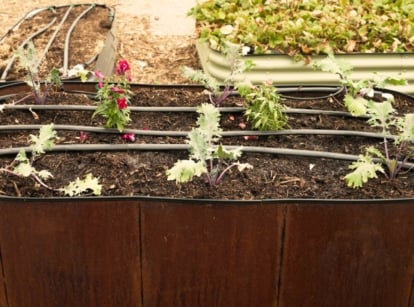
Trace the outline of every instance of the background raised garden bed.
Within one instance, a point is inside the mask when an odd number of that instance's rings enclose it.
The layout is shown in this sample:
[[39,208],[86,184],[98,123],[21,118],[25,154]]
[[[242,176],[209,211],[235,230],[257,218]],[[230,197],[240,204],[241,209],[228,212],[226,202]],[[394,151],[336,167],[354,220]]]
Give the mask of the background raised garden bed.
[[298,1],[294,2],[258,1],[251,3],[236,0],[231,2],[216,0],[208,0],[196,4],[189,12],[196,22],[198,35],[200,39],[197,48],[204,71],[221,82],[230,76],[230,61],[221,53],[228,43],[243,47],[243,59],[251,61],[257,65],[252,70],[236,75],[237,81],[248,79],[254,83],[260,83],[271,79],[276,85],[307,85],[320,83],[327,84],[338,84],[339,80],[338,76],[314,71],[311,66],[305,64],[321,55],[334,54],[337,58],[346,60],[355,68],[351,77],[355,80],[364,80],[374,72],[394,77],[399,74],[408,81],[408,85],[395,87],[398,91],[414,94],[414,46],[412,42],[414,21],[411,5],[406,2],[372,1],[359,2],[349,1]]
[[[270,80],[274,81],[277,85],[315,85],[319,84],[334,85],[338,85],[340,81],[339,76],[315,70],[311,65],[307,65],[300,61],[298,62],[288,55],[282,54],[264,54],[260,55],[249,55],[240,57],[241,60],[245,60],[252,61],[255,65],[251,70],[235,75],[234,80],[239,81],[249,80],[254,83],[257,84]],[[335,55],[336,59],[345,61],[353,66],[354,68],[350,78],[354,80],[364,80],[371,79],[374,73],[384,76],[402,77],[408,81],[406,85],[391,86],[395,90],[413,95],[414,93],[414,53],[380,53],[368,54],[364,53],[342,54]],[[197,50],[203,71],[223,84],[230,75],[231,70],[228,58],[221,52],[211,49],[207,43],[199,41],[197,44]],[[324,58],[324,56],[313,56],[312,59],[317,60]]]
[[90,70],[100,70],[107,75],[112,75],[116,56],[116,40],[112,29],[112,24],[115,17],[115,10],[104,5],[90,4],[75,4],[73,5],[52,6],[36,9],[28,13],[4,34],[0,39],[1,46],[0,81],[17,80],[23,80],[26,75],[26,71],[19,63],[15,56],[19,47],[25,47],[28,42],[32,41],[41,60],[39,64],[39,72],[40,78],[45,79],[50,71],[54,68],[60,69],[63,78],[77,78],[68,74],[77,64],[82,64]]

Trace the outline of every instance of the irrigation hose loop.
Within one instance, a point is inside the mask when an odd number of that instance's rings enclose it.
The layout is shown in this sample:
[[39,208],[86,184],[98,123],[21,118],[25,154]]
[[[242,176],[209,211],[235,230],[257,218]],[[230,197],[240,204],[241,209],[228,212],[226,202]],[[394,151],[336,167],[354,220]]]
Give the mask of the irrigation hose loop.
[[[342,87],[338,87],[337,90],[327,95],[310,97],[299,97],[282,94],[280,94],[281,98],[293,100],[301,100],[305,101],[307,100],[324,99],[328,99],[334,97],[336,97],[340,95],[345,91],[345,87],[341,86]],[[319,91],[323,92],[323,90],[315,88],[314,92]],[[297,93],[301,93],[301,90],[299,86],[298,89]],[[309,89],[306,89],[307,92],[309,92]]]

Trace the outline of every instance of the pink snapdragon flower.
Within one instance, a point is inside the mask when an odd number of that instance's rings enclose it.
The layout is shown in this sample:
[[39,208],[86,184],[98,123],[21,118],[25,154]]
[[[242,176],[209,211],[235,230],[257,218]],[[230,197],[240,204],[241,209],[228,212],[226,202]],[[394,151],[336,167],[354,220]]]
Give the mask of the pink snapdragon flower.
[[102,72],[100,71],[95,71],[94,74],[97,79],[98,77],[99,82],[98,80],[98,88],[102,88],[104,86],[103,82],[104,76]]
[[117,98],[117,100],[116,101],[119,109],[122,110],[126,108],[127,108],[127,104],[126,99],[125,97],[120,97],[122,98]]

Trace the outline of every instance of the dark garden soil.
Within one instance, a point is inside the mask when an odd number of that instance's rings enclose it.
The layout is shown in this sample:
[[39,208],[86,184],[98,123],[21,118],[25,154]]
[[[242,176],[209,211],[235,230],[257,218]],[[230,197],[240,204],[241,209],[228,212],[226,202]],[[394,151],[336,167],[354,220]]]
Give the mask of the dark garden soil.
[[[348,187],[342,178],[348,173],[350,161],[324,158],[245,152],[239,161],[249,163],[254,167],[241,173],[234,169],[226,175],[219,186],[210,187],[203,176],[189,183],[177,185],[172,181],[167,181],[166,170],[172,166],[176,160],[189,158],[186,150],[148,151],[130,149],[125,151],[65,152],[48,153],[36,160],[34,165],[38,170],[47,168],[55,177],[47,181],[52,187],[60,187],[77,178],[90,173],[99,178],[103,186],[103,195],[114,196],[157,196],[178,198],[258,199],[289,198],[348,199],[400,198],[414,196],[414,172],[403,171],[394,181],[387,180],[384,176],[371,180],[358,191]],[[223,136],[222,143],[228,145],[243,145],[247,150],[251,145],[256,147],[300,149],[357,155],[363,153],[365,146],[374,145],[381,149],[382,139],[369,138],[358,136],[332,136],[319,133],[312,135],[280,135],[252,136],[251,128],[241,112],[222,112],[221,123],[224,132],[240,131],[239,136]],[[132,122],[127,129],[134,129],[135,142],[123,140],[120,133],[99,133],[95,132],[62,130],[58,129],[59,145],[102,144],[185,144],[186,136],[159,136],[143,135],[157,131],[188,131],[195,126],[197,114],[193,112],[160,112],[140,111],[131,113]],[[92,111],[18,110],[5,109],[1,114],[0,148],[28,146],[29,134],[38,134],[37,130],[31,129],[20,131],[5,128],[4,125],[39,125],[51,123],[58,125],[78,125],[102,128],[104,121],[100,118],[91,118]],[[190,90],[175,88],[156,89],[149,87],[137,90],[131,106],[196,106],[208,101],[207,94],[198,88]],[[351,118],[346,116],[310,115],[289,113],[289,129],[322,129],[378,132],[369,127],[364,118]],[[0,178],[0,195],[41,197],[61,195],[56,192],[51,192],[41,187],[33,180],[2,174]],[[340,96],[321,99],[284,99],[284,103],[291,108],[343,110]],[[46,104],[94,105],[93,96],[59,93],[50,97]],[[405,96],[397,97],[395,106],[399,113],[413,112],[413,102]],[[16,154],[0,156],[0,166],[4,167],[12,162]],[[240,106],[244,102],[235,95],[227,101],[226,106]]]
[[[22,20],[19,26],[9,31],[5,37],[1,39],[0,54],[0,76],[3,76],[1,81],[12,80],[23,80],[28,72],[20,65],[19,60],[15,60],[12,66],[8,68],[9,63],[13,58],[21,44],[26,40],[32,40],[37,52],[38,57],[44,56],[39,67],[39,74],[41,79],[45,79],[50,71],[54,68],[61,69],[65,67],[64,59],[65,49],[66,48],[68,57],[66,70],[70,70],[76,65],[85,63],[89,64],[88,69],[94,70],[97,57],[102,51],[108,34],[111,28],[114,15],[110,9],[102,5],[91,6],[86,4],[73,6],[69,5],[54,7],[47,9],[36,11]],[[30,39],[33,35],[43,28],[43,32]],[[90,8],[91,9],[76,22],[76,19]],[[49,48],[48,46],[55,33],[57,34]],[[67,34],[73,26],[72,35]],[[110,66],[114,63],[108,63]]]

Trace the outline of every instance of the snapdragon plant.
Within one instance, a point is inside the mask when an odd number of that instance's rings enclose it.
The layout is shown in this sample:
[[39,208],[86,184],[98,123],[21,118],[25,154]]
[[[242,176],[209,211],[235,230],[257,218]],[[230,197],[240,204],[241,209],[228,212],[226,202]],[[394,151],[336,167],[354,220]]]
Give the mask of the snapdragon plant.
[[[383,88],[394,85],[402,85],[406,84],[406,79],[388,76],[373,75],[373,79],[352,80],[351,75],[353,68],[351,64],[346,61],[335,58],[333,54],[329,54],[325,59],[313,62],[313,67],[321,71],[337,74],[339,77],[339,81],[345,90],[344,105],[353,116],[359,116],[366,115],[369,101],[374,98],[375,88]],[[381,93],[382,99],[393,99],[392,95],[388,93]]]
[[197,122],[198,127],[194,128],[189,132],[188,141],[190,154],[189,159],[177,161],[172,168],[168,169],[166,173],[169,180],[174,180],[178,183],[185,183],[193,180],[194,176],[206,175],[208,182],[210,186],[217,186],[225,174],[232,168],[237,167],[240,172],[247,168],[253,168],[249,163],[240,163],[236,161],[242,154],[242,147],[229,150],[224,147],[221,143],[217,145],[221,138],[221,134],[222,130],[219,126],[220,113],[218,109],[211,104],[202,104],[198,109],[199,116]]
[[127,125],[131,122],[130,116],[130,111],[128,107],[128,104],[132,94],[129,83],[131,81],[130,66],[126,60],[119,60],[116,67],[116,72],[115,76],[105,77],[102,72],[96,70],[95,75],[98,80],[98,87],[97,96],[99,100],[98,106],[92,116],[101,115],[106,119],[105,128],[117,128],[121,133]]
[[71,182],[66,186],[62,188],[54,188],[47,184],[46,181],[54,176],[47,170],[39,170],[35,168],[34,163],[39,158],[47,151],[53,148],[55,144],[55,141],[59,139],[56,132],[53,128],[53,124],[49,124],[41,127],[38,135],[30,135],[31,143],[30,147],[31,153],[30,157],[22,148],[11,163],[5,167],[0,168],[0,173],[5,173],[20,177],[32,178],[43,187],[49,190],[63,193],[69,196],[76,196],[91,190],[94,195],[100,195],[102,188],[98,181],[98,178],[93,177],[92,174],[87,174],[84,179],[77,178],[76,180]]
[[59,70],[57,68],[53,68],[49,74],[46,80],[43,81],[43,86],[39,74],[39,60],[33,42],[29,41],[26,49],[22,48],[18,48],[16,55],[20,62],[27,72],[27,74],[25,82],[29,85],[32,90],[30,94],[24,97],[15,103],[17,103],[32,97],[37,104],[43,104],[46,102],[47,98],[51,91],[55,89],[60,88],[62,84],[59,74]]
[[[401,117],[397,116],[395,109],[392,106],[392,100],[389,99],[383,102],[368,101],[367,106],[367,111],[370,117],[367,122],[373,127],[378,127],[382,130],[383,138],[383,152],[373,146],[367,147],[364,155],[359,155],[359,159],[351,164],[350,167],[353,171],[344,177],[349,187],[359,188],[371,178],[377,178],[377,173],[382,173],[390,180],[395,179],[410,156],[414,156],[409,147],[413,145],[414,141],[414,114],[406,114]],[[390,144],[387,136],[390,136],[393,131],[398,132]]]

